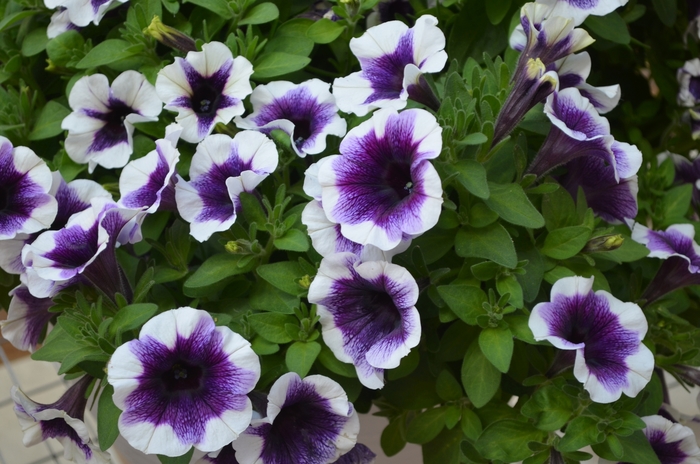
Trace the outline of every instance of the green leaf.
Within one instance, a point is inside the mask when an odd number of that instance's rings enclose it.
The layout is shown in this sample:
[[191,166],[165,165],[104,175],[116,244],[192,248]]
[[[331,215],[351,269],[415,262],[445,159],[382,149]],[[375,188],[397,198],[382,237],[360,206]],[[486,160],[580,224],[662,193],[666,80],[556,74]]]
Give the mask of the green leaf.
[[268,220],[259,199],[253,194],[246,192],[242,192],[239,196],[243,215],[248,223],[257,223],[259,231],[266,224]]
[[486,12],[487,15],[491,24],[496,25],[500,24],[505,17],[511,5],[511,0],[489,0],[485,2]]
[[299,321],[295,317],[278,313],[259,313],[248,316],[248,321],[255,331],[262,337],[271,342],[281,344],[292,342],[292,340],[285,329],[285,324],[299,325]]
[[513,352],[514,344],[512,332],[507,328],[496,327],[498,328],[486,328],[480,333],[478,341],[481,351],[484,355],[500,372],[504,373],[508,372]]
[[116,314],[109,328],[109,332],[114,336],[118,332],[123,332],[138,328],[152,317],[158,310],[158,305],[151,303],[140,303],[126,306],[120,309]]
[[487,205],[503,219],[513,224],[535,229],[543,227],[545,223],[544,219],[537,209],[534,207],[519,184],[498,184],[489,182],[490,197],[484,200]]
[[59,375],[64,374],[79,364],[86,361],[94,361],[106,363],[110,359],[110,355],[106,354],[99,348],[91,346],[83,346],[64,357],[61,361],[61,366],[58,372]]
[[66,332],[59,322],[54,329],[49,334],[41,347],[31,355],[31,359],[39,361],[60,362],[69,354],[81,348],[81,345]]
[[183,286],[185,291],[205,288],[217,283],[231,276],[247,273],[255,266],[255,259],[251,263],[242,267],[238,267],[238,263],[243,255],[236,255],[225,253],[219,253],[208,258],[185,282]]
[[259,276],[277,288],[292,295],[296,295],[302,293],[303,289],[296,281],[305,274],[298,262],[284,261],[276,263],[268,264],[260,266],[256,270]]
[[[480,132],[475,132],[477,133],[472,133],[468,135],[464,138],[455,143],[460,146],[480,145],[488,141],[488,137],[484,134]],[[472,160],[467,160],[470,161],[476,161]],[[467,161],[466,159],[462,161]]]
[[481,281],[488,281],[495,278],[499,272],[502,267],[491,261],[487,261],[473,265],[470,269],[475,278]]
[[303,18],[295,18],[285,22],[279,27],[272,38],[268,42],[265,47],[265,53],[277,52],[288,53],[303,56],[309,56],[314,47],[314,42],[306,36],[307,31],[315,22],[309,19]]
[[637,261],[647,256],[650,251],[646,246],[636,242],[629,237],[625,237],[621,247],[615,250],[610,251],[598,254],[595,256],[604,255],[623,263]]
[[279,11],[277,6],[273,3],[269,2],[265,2],[257,5],[247,12],[242,20],[237,24],[242,25],[251,25],[264,24],[273,21],[279,17]]
[[481,421],[474,411],[463,406],[462,412],[461,423],[461,427],[462,431],[466,437],[470,440],[476,440],[483,430],[482,426]]
[[572,420],[567,427],[565,435],[561,439],[557,447],[560,452],[570,452],[577,451],[588,445],[598,443],[598,439],[600,434],[598,428],[599,419],[589,416],[579,416]]
[[2,20],[0,20],[0,32],[3,32],[26,18],[33,16],[41,12],[38,10],[25,10],[12,13],[6,14]]
[[523,289],[515,276],[511,274],[512,275],[502,275],[497,278],[496,283],[496,287],[500,295],[510,294],[509,304],[517,308],[522,308],[524,304],[523,299]]
[[132,44],[124,40],[116,39],[108,39],[98,44],[88,52],[86,56],[81,59],[75,67],[79,69],[88,69],[112,63],[138,54],[141,51],[131,45]]
[[620,44],[628,44],[631,39],[626,22],[623,19],[618,13],[613,11],[605,16],[590,16],[585,20],[584,25],[597,35],[604,39]]
[[447,285],[438,287],[438,292],[440,296],[454,313],[462,320],[468,324],[475,325],[478,316],[486,313],[482,306],[483,302],[487,301],[486,295],[480,288],[467,285]]
[[408,425],[406,431],[406,440],[411,443],[422,444],[426,443],[432,440],[441,432],[445,425],[445,410],[441,408],[433,408],[421,413],[412,420]]
[[332,21],[326,18],[322,18],[312,24],[307,31],[306,36],[315,42],[315,43],[324,44],[330,43],[340,36],[345,29],[345,26],[340,22]]
[[542,213],[545,219],[545,224],[548,231],[552,231],[559,228],[576,225],[577,215],[576,210],[576,206],[572,197],[567,190],[562,188],[555,191],[549,194],[544,195],[542,202]]
[[38,28],[33,30],[22,40],[21,49],[22,55],[29,57],[36,55],[44,51],[49,40],[46,34],[46,28]]
[[157,455],[159,460],[160,460],[161,464],[189,464],[191,460],[194,453],[194,447],[192,447],[187,453],[181,456],[174,457],[170,457],[162,455]]
[[286,353],[285,360],[287,367],[292,372],[296,372],[301,378],[305,377],[308,373],[321,350],[321,345],[317,342],[305,342],[297,341],[288,348]]
[[463,257],[473,257],[487,259],[495,262],[507,268],[514,269],[517,265],[518,260],[513,242],[509,234],[501,224],[496,223],[487,227],[475,229],[469,228],[461,228],[457,233],[455,240],[455,251],[458,256]]
[[351,378],[357,378],[355,366],[349,363],[344,363],[338,360],[332,352],[327,346],[323,346],[321,351],[318,357],[318,361],[326,368],[332,372],[341,376]]
[[562,260],[575,256],[586,244],[591,235],[591,231],[588,227],[582,226],[571,226],[554,230],[549,233],[545,239],[541,252],[545,255],[555,259]]
[[462,433],[460,429],[455,427],[451,430],[445,429],[435,438],[422,446],[423,464],[450,464],[459,462],[460,444],[463,439]]
[[108,384],[103,390],[98,401],[97,420],[97,428],[100,449],[106,450],[111,447],[119,435],[118,424],[118,420],[121,413],[121,410],[115,406],[112,397],[114,393],[113,387]]
[[227,0],[184,0],[182,1],[195,4],[215,13],[219,16],[225,19],[231,19],[233,16],[233,12],[229,6]]
[[507,419],[494,422],[486,427],[475,443],[475,447],[486,459],[510,462],[522,461],[534,453],[528,447],[528,442],[538,442],[544,439],[545,434],[525,422]]
[[643,432],[641,430],[637,430],[631,435],[626,437],[618,436],[618,438],[624,450],[624,461],[635,464],[661,464],[660,461]]
[[404,436],[404,421],[403,416],[393,420],[386,426],[381,435],[380,442],[382,449],[386,455],[390,457],[396,455],[405,447],[406,443]]
[[282,237],[276,238],[273,243],[277,249],[291,251],[304,252],[309,249],[309,244],[308,235],[300,230],[296,229],[288,229]]
[[483,354],[480,350],[478,341],[473,341],[464,358],[461,371],[461,379],[467,395],[474,406],[480,408],[488,403],[493,397],[500,386],[501,374]]
[[677,10],[677,0],[652,0],[652,3],[656,11],[659,18],[664,25],[671,27],[675,24],[676,20]]
[[678,186],[672,188],[665,193],[661,203],[661,209],[667,222],[676,218],[684,217],[688,211],[691,202],[694,184],[686,184]]
[[476,196],[483,199],[489,198],[490,193],[486,175],[486,170],[481,164],[474,160],[467,159],[465,160],[461,160],[454,165],[454,169],[458,172],[457,180],[471,193]]
[[284,75],[304,68],[311,62],[310,58],[303,56],[279,52],[273,52],[262,55],[257,61],[254,66],[254,71],[253,78],[258,79],[265,79]]
[[574,405],[572,399],[557,387],[549,385],[537,390],[529,400],[522,406],[521,413],[525,416],[536,420],[535,425],[538,429],[545,431],[554,431],[558,430],[565,425],[571,416]]
[[53,100],[48,102],[43,108],[36,122],[32,131],[29,136],[29,140],[40,140],[52,137],[61,134],[63,131],[61,127],[61,124],[64,118],[70,113],[70,109]]
[[461,385],[447,369],[441,371],[436,380],[436,391],[441,398],[446,401],[455,401],[460,399],[463,395]]
[[52,39],[47,43],[46,50],[48,56],[54,65],[59,66],[65,66],[72,59],[74,51],[82,49],[84,44],[84,40],[79,32],[75,30],[69,30]]
[[287,293],[280,291],[265,281],[261,280],[253,286],[249,300],[250,307],[261,311],[288,314],[294,314],[294,309],[299,307],[300,299]]

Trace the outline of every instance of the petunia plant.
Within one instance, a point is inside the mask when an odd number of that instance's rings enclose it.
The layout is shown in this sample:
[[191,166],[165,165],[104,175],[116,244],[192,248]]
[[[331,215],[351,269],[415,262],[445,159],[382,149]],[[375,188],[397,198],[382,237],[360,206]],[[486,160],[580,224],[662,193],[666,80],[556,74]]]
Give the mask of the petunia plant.
[[[700,452],[687,415],[675,412],[668,384],[700,385],[700,173],[700,37],[698,0],[294,0],[0,0],[0,272],[1,336],[35,360],[54,362],[67,392],[45,405],[15,386],[10,393],[26,447],[58,439],[69,462],[109,463],[122,446],[166,464],[371,464],[401,453],[407,443],[420,445],[425,464],[622,462],[638,464],[699,463]],[[377,445],[360,442],[367,413],[387,419]],[[91,415],[97,422],[96,434],[85,425]]]

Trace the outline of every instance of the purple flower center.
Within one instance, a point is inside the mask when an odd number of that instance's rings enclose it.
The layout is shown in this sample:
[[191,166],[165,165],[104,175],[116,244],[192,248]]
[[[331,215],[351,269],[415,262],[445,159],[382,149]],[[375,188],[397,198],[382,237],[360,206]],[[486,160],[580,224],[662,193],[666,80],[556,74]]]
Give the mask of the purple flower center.
[[218,109],[222,88],[223,86],[218,82],[212,77],[201,79],[193,88],[193,93],[191,98],[193,110],[196,113],[202,115],[214,115]]
[[388,187],[396,194],[396,202],[398,203],[409,195],[413,189],[413,183],[411,175],[411,170],[410,161],[403,159],[399,160],[393,160],[387,163],[384,174],[384,178]]
[[161,379],[165,390],[170,393],[174,393],[184,391],[195,391],[201,388],[203,375],[203,371],[202,367],[187,362],[182,360],[178,360],[168,369],[163,372]]
[[90,229],[85,230],[78,226],[73,226],[59,231],[54,238],[56,245],[54,249],[46,253],[45,257],[55,262],[58,266],[68,269],[74,269],[84,265],[97,253],[98,229],[98,223],[96,222]]
[[124,123],[126,117],[130,114],[138,112],[120,100],[110,97],[108,104],[109,111],[105,113],[89,109],[83,110],[88,116],[105,122],[105,125],[95,133],[93,141],[88,149],[88,153],[93,152],[99,152],[128,141],[128,137],[127,130]]
[[[408,64],[413,63],[413,33],[410,29],[401,38],[396,49],[392,53],[375,58],[361,60],[362,73],[369,80],[374,91],[365,101],[364,104],[368,104],[379,100],[390,99],[398,99],[403,88],[404,67]],[[416,64],[420,66],[421,62]]]
[[312,134],[311,121],[307,118],[300,118],[296,119],[290,119],[294,126],[293,140],[297,148],[301,148],[303,144]]

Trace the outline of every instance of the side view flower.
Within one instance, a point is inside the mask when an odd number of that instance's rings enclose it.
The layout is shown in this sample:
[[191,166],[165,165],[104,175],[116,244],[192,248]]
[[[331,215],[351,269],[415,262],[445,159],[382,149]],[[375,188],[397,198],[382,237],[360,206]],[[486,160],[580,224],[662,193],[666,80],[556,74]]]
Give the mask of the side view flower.
[[695,435],[691,429],[678,423],[675,423],[659,415],[653,415],[640,418],[645,422],[646,426],[643,430],[644,433],[661,463],[688,464],[700,464],[700,449],[697,444]]
[[37,298],[33,296],[25,285],[20,285],[9,292],[12,297],[7,312],[7,319],[0,322],[3,337],[19,350],[34,350],[41,340],[42,335],[47,328],[48,323],[56,315],[48,311],[53,304],[53,300],[46,298]]

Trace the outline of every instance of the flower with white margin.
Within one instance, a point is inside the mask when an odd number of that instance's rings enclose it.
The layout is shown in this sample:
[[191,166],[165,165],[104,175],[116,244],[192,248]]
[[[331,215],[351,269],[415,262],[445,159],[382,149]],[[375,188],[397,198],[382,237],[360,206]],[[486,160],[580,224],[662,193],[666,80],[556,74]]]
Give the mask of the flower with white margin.
[[134,123],[156,121],[162,110],[162,104],[153,87],[141,73],[130,70],[122,73],[113,81],[111,87],[106,76],[101,74],[85,76],[78,80],[72,88],[69,97],[69,105],[73,111],[63,121],[61,127],[69,132],[65,142],[65,149],[70,158],[77,163],[88,164],[90,174],[99,165],[106,168],[120,168],[126,165],[133,151],[133,141]]
[[686,107],[696,107],[700,102],[700,59],[696,58],[685,62],[682,68],[679,68],[677,72],[677,78],[679,85],[679,92],[677,97],[678,105]]
[[55,314],[48,311],[54,304],[50,298],[36,298],[30,293],[25,285],[21,285],[10,291],[11,300],[7,312],[7,319],[0,322],[0,328],[2,332],[2,336],[18,349],[24,351],[33,351],[42,340],[42,336],[45,332],[49,323]]
[[576,276],[559,279],[552,287],[550,301],[537,304],[533,309],[529,319],[529,325],[536,341],[546,340],[560,350],[575,350],[574,375],[583,385],[593,401],[599,403],[610,403],[619,399],[622,393],[634,398],[650,380],[654,366],[654,356],[642,341],[648,329],[647,321],[640,307],[633,303],[622,302],[606,291],[593,292],[592,288],[594,279]]
[[268,398],[267,415],[264,419],[254,420],[251,425],[232,445],[236,452],[236,458],[240,464],[269,464],[290,463],[323,464],[336,462],[340,456],[350,451],[356,443],[360,425],[357,413],[342,387],[336,382],[324,376],[314,375],[301,379],[296,373],[290,372],[282,376],[272,385]]
[[555,70],[559,77],[559,90],[571,87],[578,88],[582,96],[588,99],[600,114],[604,114],[610,111],[616,107],[621,97],[621,88],[619,84],[609,86],[595,87],[586,82],[591,70],[591,59],[588,52],[573,54],[554,63],[550,68]]
[[[423,15],[417,19],[415,25],[411,28],[399,21],[391,21],[368,29],[361,37],[350,39],[350,49],[359,61],[362,70],[346,77],[335,79],[333,86],[333,92],[338,106],[342,111],[362,116],[377,108],[392,108],[398,110],[404,108],[410,95],[409,85],[416,84],[417,76],[423,73],[436,73],[443,69],[447,59],[444,34],[437,26],[438,20],[432,15]],[[408,77],[405,73],[407,67],[417,68]]]
[[61,442],[64,448],[64,458],[79,464],[108,464],[112,461],[109,453],[102,452],[91,442],[87,427],[83,421],[85,408],[87,404],[86,394],[93,378],[89,376],[84,376],[67,390],[59,400],[51,404],[42,404],[34,402],[14,385],[11,390],[11,396],[14,402],[14,411],[20,423],[23,433],[23,444],[28,447],[40,443],[49,438],[54,438]]
[[50,23],[47,28],[47,37],[50,39],[54,38],[66,31],[79,29],[80,28],[70,21],[68,10],[64,7],[58,7],[57,11],[51,16]]
[[382,250],[390,250],[398,246],[406,235],[417,236],[432,228],[438,220],[443,202],[441,180],[430,160],[438,157],[442,147],[442,130],[434,116],[422,109],[410,109],[400,113],[392,109],[383,109],[376,112],[371,118],[348,132],[340,146],[340,155],[331,156],[319,166],[318,179],[322,192],[321,199],[323,208],[329,221],[340,224],[342,236],[362,245],[372,244]]
[[577,26],[583,23],[588,16],[604,16],[610,13],[616,9],[627,4],[628,0],[536,0],[538,4],[543,4],[552,7],[548,16],[560,16],[566,18],[572,18]]
[[252,64],[243,56],[233,57],[231,51],[224,43],[216,42],[203,44],[201,52],[190,51],[185,58],[176,57],[174,63],[163,68],[158,74],[156,82],[156,91],[161,100],[166,104],[165,109],[179,112],[175,120],[183,126],[182,139],[188,142],[196,143],[201,141],[210,134],[217,123],[228,124],[234,116],[243,115],[244,109],[242,100],[253,91],[249,79],[253,72]]
[[119,180],[119,188],[121,197],[118,203],[126,208],[137,209],[144,208],[147,213],[152,214],[159,210],[162,204],[163,209],[176,210],[175,196],[176,170],[176,165],[180,157],[177,144],[182,128],[177,124],[171,124],[166,129],[165,139],[156,140],[156,149],[144,156],[128,163],[122,171]]
[[700,448],[698,447],[695,435],[692,429],[679,423],[673,422],[659,415],[640,417],[645,422],[646,426],[643,431],[660,462],[664,464],[700,464]]
[[334,135],[340,137],[345,136],[347,124],[345,120],[338,115],[338,109],[335,103],[335,99],[329,90],[330,85],[318,79],[312,79],[297,85],[286,81],[277,81],[255,87],[250,99],[254,112],[245,118],[236,117],[235,122],[238,128],[256,130],[268,134],[276,128],[285,132],[290,136],[292,149],[301,157],[311,154],[321,153],[326,147],[326,135]]
[[128,0],[44,0],[45,6],[50,9],[65,8],[68,13],[70,22],[79,27],[87,26],[91,22],[96,25],[98,24],[110,8],[114,5],[126,2]]
[[46,163],[27,147],[14,147],[8,139],[0,136],[0,183],[3,187],[0,197],[0,240],[7,240],[15,237],[19,234],[30,234],[49,227],[57,214],[57,203],[54,197],[49,194],[52,182],[51,172]]
[[190,166],[190,182],[179,178],[175,186],[175,194],[178,210],[183,219],[190,223],[190,234],[200,242],[206,241],[214,232],[227,230],[236,220],[237,210],[240,206],[238,196],[243,192],[250,192],[271,173],[276,169],[278,162],[278,155],[275,144],[262,133],[253,131],[244,131],[236,134],[234,138],[219,133],[208,137],[198,145]]
[[696,208],[700,206],[700,158],[697,150],[691,150],[688,157],[666,151],[662,152],[657,155],[657,164],[659,165],[670,157],[675,167],[675,183],[682,184],[693,184],[693,190],[692,201]]
[[113,400],[116,406],[123,411],[118,422],[119,431],[131,446],[147,454],[155,453],[170,456],[179,456],[188,452],[192,446],[204,452],[211,452],[221,449],[237,438],[248,426],[252,417],[252,404],[247,396],[260,378],[260,363],[249,342],[225,326],[216,326],[214,320],[206,311],[183,307],[162,313],[149,320],[142,328],[138,338],[118,347],[107,365],[108,381],[114,388]]
[[337,253],[324,258],[321,262],[319,270],[309,289],[308,298],[310,303],[316,304],[322,327],[322,334],[325,342],[339,360],[354,365],[361,383],[370,389],[381,389],[384,384],[384,369],[396,368],[402,359],[419,343],[421,334],[420,316],[415,306],[420,291],[415,280],[405,268],[384,261],[361,262],[358,256],[350,253]]

